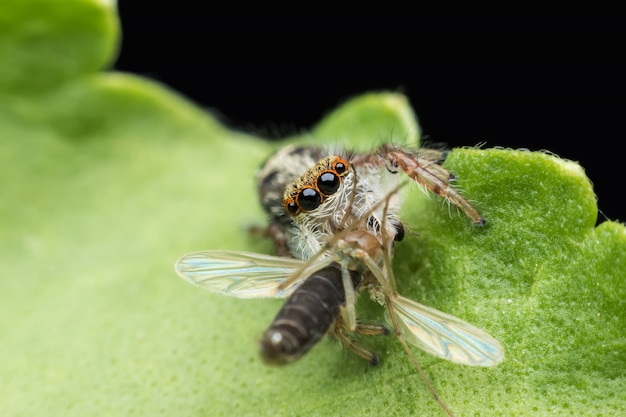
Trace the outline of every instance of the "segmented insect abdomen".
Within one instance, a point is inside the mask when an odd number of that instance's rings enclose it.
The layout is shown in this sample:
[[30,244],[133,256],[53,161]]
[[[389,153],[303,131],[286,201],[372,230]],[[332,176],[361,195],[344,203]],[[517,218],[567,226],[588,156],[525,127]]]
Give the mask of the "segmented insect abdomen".
[[263,335],[260,343],[261,357],[266,363],[280,365],[296,360],[306,353],[322,338],[339,314],[341,306],[345,304],[345,293],[339,268],[337,264],[333,264],[316,272],[305,280],[288,298],[268,329]]

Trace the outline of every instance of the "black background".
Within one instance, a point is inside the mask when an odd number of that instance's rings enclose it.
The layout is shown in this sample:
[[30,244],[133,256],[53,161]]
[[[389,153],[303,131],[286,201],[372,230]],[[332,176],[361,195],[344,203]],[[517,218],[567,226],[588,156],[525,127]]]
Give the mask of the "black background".
[[580,162],[594,184],[601,211],[610,219],[626,221],[626,213],[621,202],[624,185],[623,131],[624,107],[624,42],[618,10],[599,3],[565,5],[555,9],[511,5],[456,5],[440,3],[388,3],[373,5],[340,3],[334,5],[297,3],[291,5],[200,2],[144,2],[121,0],[118,5],[122,24],[122,46],[115,69],[151,77],[171,87],[212,112],[219,114],[227,125],[272,137],[286,136],[313,126],[319,119],[348,98],[373,90],[401,91],[408,96],[418,116],[424,134],[432,141],[446,143],[449,147],[477,145],[550,150],[562,157]]

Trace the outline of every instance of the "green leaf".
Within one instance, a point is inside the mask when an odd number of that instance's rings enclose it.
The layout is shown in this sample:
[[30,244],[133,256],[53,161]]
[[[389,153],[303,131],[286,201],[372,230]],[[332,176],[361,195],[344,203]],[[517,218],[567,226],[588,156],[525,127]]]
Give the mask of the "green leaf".
[[4,0],[0,12],[0,56],[3,63],[0,67],[0,90],[21,94],[35,94],[55,88],[62,83],[94,72],[114,61],[119,39],[119,24],[115,13],[111,13],[114,0],[64,0],[61,5],[57,0]]
[[[187,252],[205,249],[231,249],[269,252],[270,244],[247,235],[246,227],[265,223],[255,192],[255,171],[276,145],[229,130],[179,95],[149,80],[124,74],[100,72],[114,57],[119,25],[112,5],[97,0],[47,1],[6,1],[1,13],[0,61],[0,249],[3,261],[0,265],[0,414],[8,416],[208,415],[212,416],[335,415],[438,416],[443,415],[394,337],[374,337],[364,341],[383,355],[381,365],[373,368],[326,339],[299,362],[283,368],[268,368],[258,360],[256,341],[281,305],[279,300],[241,300],[204,292],[185,283],[173,273],[173,261]],[[486,369],[456,365],[415,350],[415,354],[444,401],[458,415],[620,415],[626,413],[626,281],[626,233],[622,224],[608,221],[594,228],[597,210],[593,189],[580,166],[544,153],[472,148],[453,150],[445,164],[457,177],[457,185],[484,214],[488,226],[477,229],[454,208],[410,186],[402,215],[413,233],[397,244],[394,265],[402,295],[451,313],[487,330],[506,347],[506,360],[498,367]],[[420,135],[411,108],[402,95],[381,92],[355,98],[328,115],[309,135],[292,140],[308,143],[346,143],[351,148],[370,149],[387,140],[415,145]],[[383,310],[363,297],[358,306],[372,320],[381,319]]]

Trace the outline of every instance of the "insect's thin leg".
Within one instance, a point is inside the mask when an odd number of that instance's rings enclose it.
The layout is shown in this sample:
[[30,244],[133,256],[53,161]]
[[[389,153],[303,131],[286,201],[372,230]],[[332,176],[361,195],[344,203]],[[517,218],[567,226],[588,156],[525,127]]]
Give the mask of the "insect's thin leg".
[[442,167],[426,159],[399,149],[381,149],[385,153],[385,157],[393,166],[399,166],[410,178],[430,191],[443,197],[461,209],[465,214],[476,225],[481,226],[485,224],[485,220],[479,213],[474,206],[469,203],[461,194],[449,185],[451,174]]
[[385,294],[385,303],[387,307],[394,330],[398,339],[402,345],[410,360],[424,382],[434,399],[449,417],[454,417],[453,413],[441,399],[427,376],[417,361],[403,336],[397,321],[393,308],[392,300],[386,292]]
[[354,249],[352,255],[353,257],[359,259],[372,273],[381,286],[385,294],[396,294],[392,289],[388,278],[386,278],[383,272],[376,262],[364,251],[360,249]]
[[341,320],[336,320],[335,323],[331,329],[331,335],[345,347],[361,358],[367,361],[373,365],[377,365],[380,361],[378,355],[372,351],[364,347],[355,341],[348,330],[346,328]]
[[342,310],[343,317],[346,323],[347,329],[351,331],[355,330],[357,326],[355,306],[356,300],[354,285],[353,281],[347,266],[347,258],[341,261],[341,273],[345,296],[345,306]]
[[397,294],[397,288],[395,278],[392,267],[391,258],[393,247],[393,240],[388,237],[385,223],[387,219],[387,212],[389,205],[389,200],[391,197],[390,193],[386,198],[386,202],[384,208],[381,228],[382,236],[383,248],[382,252],[383,262],[383,276],[386,276],[390,286],[392,294]]
[[387,250],[383,250],[382,254],[383,258],[383,269],[384,267],[383,276],[387,277],[387,281],[388,281],[391,294],[397,294],[397,290],[395,276],[392,266],[389,252]]
[[295,282],[301,278],[310,276],[314,272],[323,268],[329,265],[333,262],[333,257],[332,255],[325,259],[317,262],[316,261],[322,254],[326,253],[326,250],[321,250],[310,258],[300,267],[284,281],[279,285],[277,287],[278,290],[282,290],[288,287]]
[[[353,207],[354,201],[356,197],[357,191],[358,178],[357,177],[357,170],[353,170],[353,185],[349,203],[347,207]],[[351,212],[350,210],[346,210],[346,212],[339,225],[338,230],[343,230]]]
[[393,328],[396,335],[410,359],[410,360],[436,401],[441,407],[450,417],[455,417],[452,413],[441,399],[427,376],[419,365],[402,334],[401,328],[398,324],[393,307],[393,301],[391,297],[395,295],[391,290],[390,285],[383,272],[373,260],[365,251],[358,250],[353,254],[357,257],[369,268],[383,288],[384,301],[389,313]]
[[382,335],[386,335],[390,334],[390,329],[386,326],[382,324],[373,324],[369,323],[357,322],[354,332],[360,334],[370,336]]

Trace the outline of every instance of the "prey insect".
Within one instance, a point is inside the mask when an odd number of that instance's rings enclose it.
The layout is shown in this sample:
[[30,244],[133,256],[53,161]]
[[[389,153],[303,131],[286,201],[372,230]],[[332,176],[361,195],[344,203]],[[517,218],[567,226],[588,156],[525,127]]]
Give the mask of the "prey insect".
[[[329,334],[354,353],[376,365],[380,357],[355,339],[355,334],[376,335],[394,332],[436,400],[448,414],[453,415],[439,397],[415,359],[408,345],[413,345],[436,356],[461,364],[477,366],[494,366],[503,360],[503,347],[487,333],[460,319],[403,297],[398,293],[391,263],[394,243],[403,239],[405,230],[398,214],[404,183],[398,174],[402,172],[410,179],[458,207],[477,226],[486,222],[478,212],[450,183],[453,176],[438,163],[445,155],[437,150],[412,151],[387,144],[372,153],[333,152],[317,147],[285,147],[268,159],[258,175],[258,182],[261,202],[271,221],[267,233],[274,241],[279,256],[233,251],[207,251],[188,254],[177,260],[176,271],[186,280],[210,291],[241,298],[275,297],[288,299],[260,340],[261,356],[266,363],[285,364],[298,359],[312,348],[325,334]],[[388,325],[360,322],[355,311],[356,295],[366,290],[373,299],[386,307],[385,318]]]

